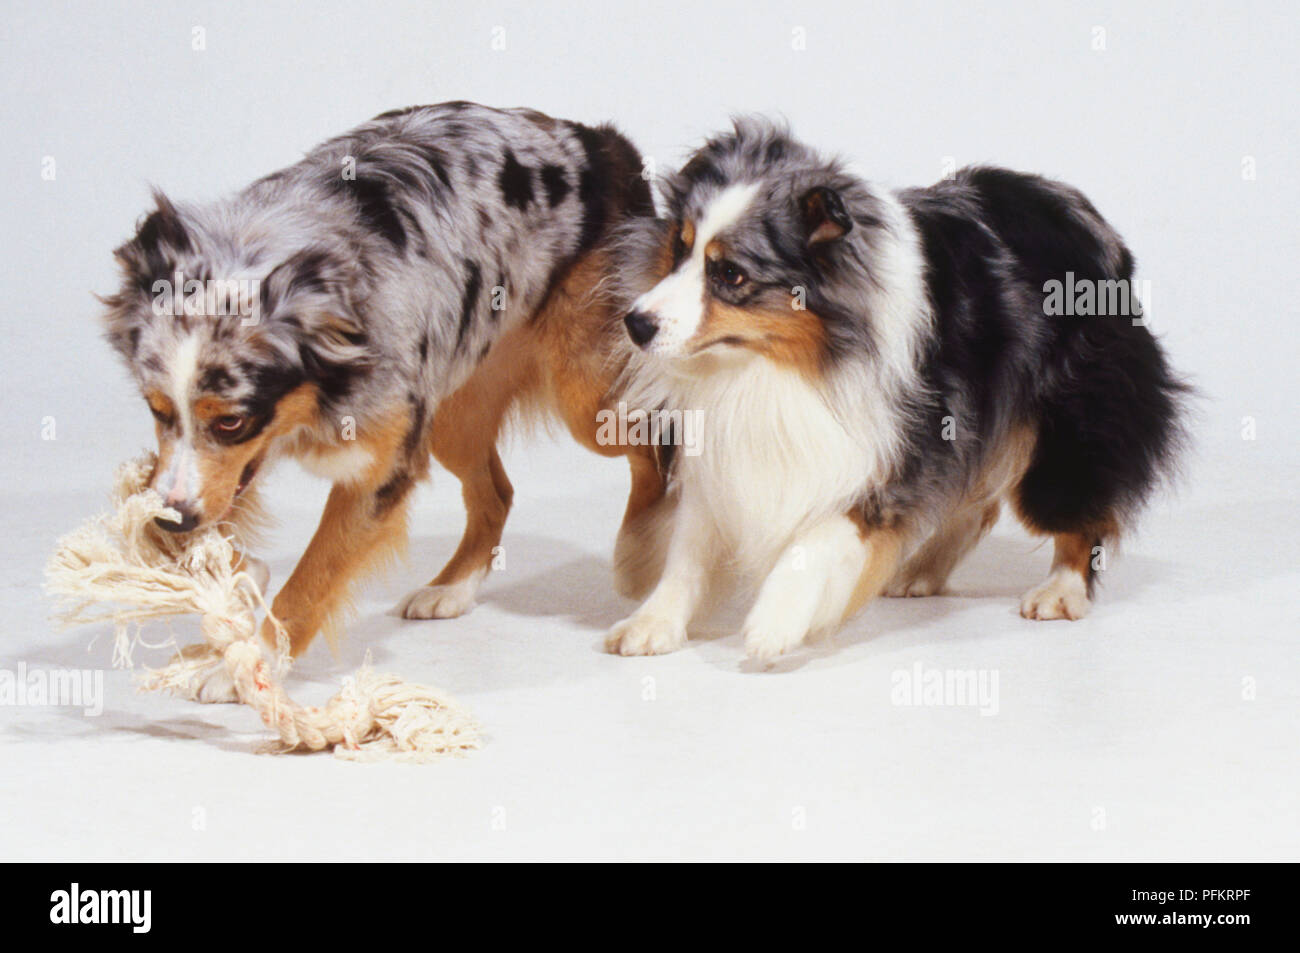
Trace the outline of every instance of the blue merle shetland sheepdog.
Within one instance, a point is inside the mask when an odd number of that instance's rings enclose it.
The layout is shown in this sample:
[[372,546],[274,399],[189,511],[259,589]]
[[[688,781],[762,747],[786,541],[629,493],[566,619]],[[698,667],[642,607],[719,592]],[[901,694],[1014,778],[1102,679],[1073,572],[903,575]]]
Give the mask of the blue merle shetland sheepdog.
[[469,608],[500,538],[513,491],[494,446],[504,417],[519,405],[552,411],[585,445],[605,455],[628,455],[634,476],[621,551],[637,552],[636,530],[647,527],[664,488],[651,448],[603,445],[597,441],[597,412],[612,399],[620,352],[632,352],[621,318],[598,289],[607,273],[606,236],[623,220],[655,212],[637,151],[616,129],[556,120],[531,110],[501,110],[457,102],[389,112],[313,149],[303,160],[220,202],[198,205],[174,204],[161,195],[133,238],[117,250],[123,285],[106,303],[109,340],[124,357],[157,423],[158,461],[152,483],[177,515],[163,528],[183,532],[211,522],[236,522],[251,509],[252,482],[271,460],[288,455],[334,483],[319,528],[299,564],[272,604],[296,655],[335,618],[357,573],[404,539],[406,503],[433,456],[461,479],[469,517],[462,542],[443,572],[400,602],[406,618],[454,617]]
[[1137,309],[1104,316],[1053,316],[1044,307],[1049,282],[1114,282],[1131,280],[1135,259],[1085,196],[1058,182],[996,168],[969,168],[934,186],[892,194],[873,187],[761,119],[746,119],[708,143],[665,183],[666,221],[629,226],[621,242],[619,278],[630,306],[626,331],[643,352],[633,373],[665,403],[703,411],[700,453],[673,459],[673,496],[680,496],[661,580],[639,610],[610,630],[607,647],[622,654],[663,653],[680,647],[717,567],[726,566],[754,586],[753,603],[743,624],[746,652],[765,662],[797,646],[811,633],[834,628],[877,594],[920,596],[940,592],[955,565],[995,523],[1004,499],[1032,532],[1053,537],[1055,552],[1050,577],[1024,595],[1019,612],[1028,619],[1079,619],[1089,610],[1097,550],[1116,539],[1170,467],[1181,439],[1180,408],[1183,391]]

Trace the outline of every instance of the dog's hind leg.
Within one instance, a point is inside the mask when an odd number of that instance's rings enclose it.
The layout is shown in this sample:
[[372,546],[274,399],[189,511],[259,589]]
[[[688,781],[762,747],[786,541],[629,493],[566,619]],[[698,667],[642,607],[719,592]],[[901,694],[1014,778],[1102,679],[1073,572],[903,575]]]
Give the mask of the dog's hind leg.
[[531,342],[523,332],[503,338],[469,380],[441,403],[433,419],[430,446],[434,458],[461,481],[466,513],[466,529],[452,558],[429,583],[407,594],[396,607],[398,614],[410,619],[454,618],[471,609],[482,582],[499,558],[501,537],[512,502],[513,490],[495,445],[510,406],[537,386],[536,368],[531,357]]
[[512,500],[513,490],[495,447],[489,445],[487,459],[470,467],[459,466],[454,459],[439,456],[439,460],[461,480],[463,498],[466,508],[466,528],[458,547],[450,560],[428,584],[409,593],[396,608],[400,615],[412,619],[451,618],[459,616],[471,608],[480,586],[500,553],[500,541]]
[[615,589],[619,594],[632,599],[643,600],[661,578],[672,529],[674,511],[677,504],[677,493],[666,493],[665,479],[653,454],[633,450],[628,456],[631,473],[631,488],[622,524],[619,531],[614,552]]
[[1047,466],[1038,464],[1028,472],[1012,498],[1021,521],[1031,533],[1053,536],[1054,556],[1048,579],[1025,594],[1020,603],[1020,613],[1024,618],[1037,620],[1082,619],[1090,610],[1097,570],[1104,568],[1105,548],[1119,537],[1120,524],[1104,497],[1099,499],[1094,487],[1086,482],[1076,485],[1077,494],[1061,498],[1059,485],[1044,491],[1042,485],[1052,474]]
[[608,300],[591,291],[615,265],[607,247],[598,247],[582,259],[552,296],[539,318],[540,340],[537,352],[541,364],[543,400],[582,446],[603,457],[626,456],[630,468],[631,486],[614,552],[614,587],[621,595],[641,601],[652,591],[662,574],[672,532],[676,496],[666,496],[666,476],[670,463],[669,449],[648,443],[612,443],[602,421],[629,413],[644,412],[642,407],[627,408],[619,382],[630,345],[623,324],[623,313]]
[[1020,603],[1020,613],[1024,618],[1038,620],[1070,619],[1075,620],[1083,618],[1091,608],[1090,595],[1094,578],[1094,560],[1102,543],[1099,537],[1077,533],[1060,533],[1055,535],[1055,552],[1050,574],[1045,582],[1027,592]]
[[954,514],[911,556],[889,584],[885,594],[891,597],[920,597],[934,595],[942,592],[949,576],[956,566],[991,528],[996,523],[1001,505],[995,501],[982,507],[964,507]]

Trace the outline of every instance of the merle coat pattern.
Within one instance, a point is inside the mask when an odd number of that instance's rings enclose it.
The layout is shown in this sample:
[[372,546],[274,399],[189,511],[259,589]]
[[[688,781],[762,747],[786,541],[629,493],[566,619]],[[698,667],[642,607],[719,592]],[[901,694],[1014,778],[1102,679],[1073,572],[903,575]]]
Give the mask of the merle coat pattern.
[[681,501],[663,581],[639,611],[610,631],[609,648],[628,655],[678,648],[720,565],[753,586],[755,602],[743,626],[748,653],[768,661],[815,632],[833,628],[875,594],[926,595],[939,591],[959,560],[992,525],[1005,498],[1031,530],[1055,537],[1052,578],[1026,595],[1020,610],[1029,619],[1078,618],[1088,610],[1098,550],[1115,540],[1172,465],[1183,435],[1180,407],[1185,391],[1134,304],[1125,314],[1050,314],[1044,300],[1051,280],[1128,282],[1135,260],[1116,232],[1078,190],[1041,177],[994,168],[969,168],[936,185],[894,193],[878,188],[764,119],[747,118],[705,144],[663,185],[667,222],[629,224],[620,243],[629,335],[643,351],[636,374],[649,399],[704,411],[705,447],[698,456],[673,460]]
[[[445,437],[459,422],[434,423],[441,403],[469,381],[503,340],[517,340],[563,288],[576,315],[580,288],[564,284],[624,216],[654,213],[638,153],[612,126],[589,127],[522,109],[503,110],[458,102],[388,112],[311,150],[300,162],[257,181],[229,199],[203,204],[175,204],[161,195],[133,238],[115,252],[124,272],[121,289],[107,300],[107,337],[125,360],[158,420],[160,458],[154,484],[179,514],[169,530],[239,517],[249,481],[266,460],[289,454],[336,483],[315,541],[274,605],[297,653],[342,603],[349,579],[393,540],[412,486],[426,471],[435,428]],[[159,281],[244,279],[257,285],[249,311],[224,315],[218,302],[198,315],[159,313]],[[508,484],[491,450],[492,479],[508,508]],[[490,446],[496,436],[496,419],[480,438]],[[595,285],[600,276],[588,266],[583,281]]]

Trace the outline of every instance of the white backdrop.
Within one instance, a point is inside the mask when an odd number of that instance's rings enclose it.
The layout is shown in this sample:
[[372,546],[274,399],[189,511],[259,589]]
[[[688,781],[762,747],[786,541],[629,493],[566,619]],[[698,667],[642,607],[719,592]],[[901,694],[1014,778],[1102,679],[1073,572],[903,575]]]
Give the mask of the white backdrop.
[[[376,583],[341,660],[317,648],[302,671],[324,683],[350,669],[368,644],[384,663],[462,694],[495,736],[488,750],[456,766],[394,776],[392,798],[442,818],[411,827],[401,807],[323,839],[306,816],[289,825],[269,792],[251,797],[226,834],[191,841],[165,833],[243,772],[286,791],[342,771],[338,797],[381,797],[358,769],[303,759],[273,764],[247,755],[258,735],[241,713],[132,698],[121,673],[109,673],[108,713],[93,722],[60,711],[0,709],[14,774],[0,779],[7,818],[0,856],[116,856],[129,841],[141,856],[520,856],[742,853],[751,856],[1295,856],[1297,543],[1297,224],[1297,18],[1288,2],[1118,4],[812,3],[11,3],[0,18],[3,329],[5,610],[0,659],[48,665],[104,666],[107,646],[83,653],[87,632],[53,635],[44,621],[38,570],[55,536],[100,506],[112,463],[151,442],[152,421],[98,333],[95,293],[113,289],[112,249],[129,235],[154,183],[179,199],[213,198],[294,160],[312,144],[392,107],[462,98],[593,122],[612,118],[661,167],[672,166],[736,111],[779,113],[809,142],[851,158],[865,176],[895,186],[934,182],[947,163],[990,162],[1057,176],[1082,188],[1127,238],[1152,289],[1151,317],[1176,363],[1201,388],[1194,455],[1180,497],[1160,501],[1087,623],[1035,627],[1014,617],[1015,595],[1037,580],[1048,558],[1005,525],[960,575],[959,598],[874,607],[833,647],[773,677],[742,675],[735,635],[701,643],[668,660],[628,661],[600,656],[599,632],[629,609],[608,592],[608,554],[626,486],[622,466],[586,455],[564,440],[528,442],[510,454],[518,507],[507,533],[508,571],[490,581],[479,611],[460,621],[408,626],[379,613],[396,595],[430,575],[460,529],[457,487],[443,474],[421,492],[410,566]],[[889,676],[915,663],[1000,668],[1006,702],[999,718],[964,720],[889,707]],[[268,555],[281,581],[307,538],[326,487],[289,467],[269,476],[283,524]],[[107,831],[87,816],[89,771],[111,780],[127,769],[139,781],[118,796],[119,825]],[[525,819],[493,842],[487,818],[504,803]],[[792,810],[818,804],[805,840],[790,839]],[[640,703],[647,676],[677,708]],[[177,789],[178,764],[204,783]],[[1258,697],[1243,701],[1243,679],[1259,678]],[[228,744],[211,723],[246,731]]]

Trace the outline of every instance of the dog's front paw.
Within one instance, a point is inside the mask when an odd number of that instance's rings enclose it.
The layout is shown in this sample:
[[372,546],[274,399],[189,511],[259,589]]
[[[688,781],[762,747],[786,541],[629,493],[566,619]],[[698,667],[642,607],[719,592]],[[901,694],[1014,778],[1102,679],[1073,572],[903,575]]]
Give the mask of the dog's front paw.
[[172,660],[171,666],[186,671],[182,681],[176,682],[174,686],[179,693],[195,701],[206,704],[238,703],[240,699],[223,657],[204,642],[184,647]]
[[634,615],[612,626],[605,641],[606,651],[626,656],[666,654],[682,647],[686,641],[685,627],[675,621],[654,616]]
[[240,700],[233,681],[223,661],[219,668],[215,668],[204,676],[198,684],[197,699],[200,703],[208,704],[239,703]]
[[778,658],[801,644],[808,632],[800,627],[751,620],[746,622],[743,632],[745,651],[748,657],[764,665],[770,664]]
[[395,607],[395,614],[408,619],[448,619],[463,615],[473,607],[478,583],[473,580],[465,580],[457,583],[421,587],[407,594]]
[[1072,571],[1056,572],[1044,583],[1028,592],[1021,601],[1020,613],[1025,619],[1042,620],[1066,619],[1073,620],[1081,619],[1088,613],[1090,606],[1086,584],[1080,575]]

